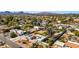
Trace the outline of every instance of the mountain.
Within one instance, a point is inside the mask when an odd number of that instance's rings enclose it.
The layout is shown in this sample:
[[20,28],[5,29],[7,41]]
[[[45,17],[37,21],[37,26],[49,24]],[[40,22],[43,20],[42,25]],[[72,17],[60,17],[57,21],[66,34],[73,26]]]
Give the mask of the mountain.
[[57,13],[45,12],[41,12],[37,13],[37,15],[55,15]]
[[79,14],[79,11],[43,11],[45,12],[41,11],[17,11],[19,12],[13,11],[14,12],[10,11],[2,11],[4,12],[0,12],[0,14],[19,14],[32,15],[51,15],[64,14]]

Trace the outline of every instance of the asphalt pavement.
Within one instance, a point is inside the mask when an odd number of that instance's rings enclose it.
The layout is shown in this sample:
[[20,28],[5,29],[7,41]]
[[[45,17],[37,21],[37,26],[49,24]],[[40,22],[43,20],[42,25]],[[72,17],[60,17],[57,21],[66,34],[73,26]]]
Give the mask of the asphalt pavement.
[[1,33],[0,36],[0,40],[4,41],[4,42],[10,46],[12,48],[22,48],[22,47],[11,41],[8,37],[4,37],[4,34]]

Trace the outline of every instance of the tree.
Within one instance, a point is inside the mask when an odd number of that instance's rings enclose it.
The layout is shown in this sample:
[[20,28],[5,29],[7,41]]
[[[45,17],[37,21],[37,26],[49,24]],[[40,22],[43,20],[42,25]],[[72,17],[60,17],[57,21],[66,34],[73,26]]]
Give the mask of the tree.
[[48,28],[48,35],[51,36],[52,36],[52,29],[50,28]]
[[53,40],[49,39],[48,42],[50,47],[51,46],[53,45]]
[[79,31],[75,31],[75,35],[78,36],[79,36]]
[[37,25],[37,19],[36,18],[32,18],[32,23],[33,25]]
[[10,15],[6,17],[5,24],[7,24],[11,21],[12,21],[14,17]]
[[10,21],[8,24],[8,26],[18,26],[18,23],[13,21]]
[[73,22],[73,18],[71,17],[70,16],[69,22]]
[[13,31],[10,35],[11,39],[12,38],[18,37],[17,36]]
[[51,37],[55,32],[55,31],[51,29],[53,28],[48,28],[47,31],[49,36]]
[[37,48],[39,44],[36,42],[37,43],[33,43],[32,48]]

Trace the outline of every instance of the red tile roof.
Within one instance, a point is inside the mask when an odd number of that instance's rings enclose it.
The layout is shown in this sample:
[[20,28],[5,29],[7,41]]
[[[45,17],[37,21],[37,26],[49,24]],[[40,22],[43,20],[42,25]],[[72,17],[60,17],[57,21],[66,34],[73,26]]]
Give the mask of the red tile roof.
[[79,44],[76,44],[71,42],[67,42],[66,41],[65,46],[67,46],[71,48],[79,48]]

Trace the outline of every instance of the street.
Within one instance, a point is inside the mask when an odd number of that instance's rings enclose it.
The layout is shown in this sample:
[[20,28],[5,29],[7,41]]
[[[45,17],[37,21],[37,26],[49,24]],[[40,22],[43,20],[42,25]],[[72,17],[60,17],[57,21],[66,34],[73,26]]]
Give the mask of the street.
[[18,45],[10,40],[8,39],[10,38],[5,38],[3,34],[1,32],[0,36],[0,40],[4,41],[4,42],[10,46],[12,48],[19,48],[22,47]]

